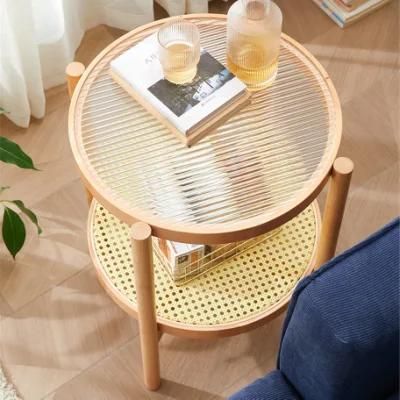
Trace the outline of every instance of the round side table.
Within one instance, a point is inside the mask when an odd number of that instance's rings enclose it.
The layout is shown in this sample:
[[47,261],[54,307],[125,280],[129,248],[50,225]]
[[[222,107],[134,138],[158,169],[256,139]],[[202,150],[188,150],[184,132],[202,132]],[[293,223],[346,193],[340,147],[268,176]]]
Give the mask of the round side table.
[[[250,104],[191,148],[185,146],[112,80],[109,71],[110,61],[158,29],[165,19],[141,27],[125,35],[106,48],[90,65],[84,73],[81,65],[74,63],[67,68],[69,91],[73,93],[69,117],[69,133],[72,150],[88,193],[90,207],[88,227],[89,249],[100,281],[110,296],[125,310],[139,320],[144,378],[147,387],[154,391],[160,384],[158,341],[163,332],[197,338],[210,338],[237,334],[258,326],[285,309],[298,281],[334,255],[353,165],[348,158],[336,158],[341,138],[342,125],[340,104],[331,81],[322,67],[302,46],[286,35],[282,35],[278,77],[270,88],[254,93]],[[214,269],[183,286],[175,286],[152,249],[152,236],[181,242],[212,244],[236,242],[263,234],[279,226],[281,230],[265,243],[256,245],[241,255],[227,260]],[[201,14],[183,16],[199,25],[202,46],[221,62],[225,63],[226,16]],[[316,198],[330,177],[331,181],[322,226]]]

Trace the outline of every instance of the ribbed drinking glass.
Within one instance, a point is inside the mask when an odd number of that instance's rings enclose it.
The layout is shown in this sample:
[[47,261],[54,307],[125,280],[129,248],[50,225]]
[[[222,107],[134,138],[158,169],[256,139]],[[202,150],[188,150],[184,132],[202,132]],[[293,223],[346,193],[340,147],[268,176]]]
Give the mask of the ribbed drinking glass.
[[159,57],[164,73],[165,79],[176,84],[182,84],[191,82],[196,75],[197,71],[197,67],[200,57],[200,36],[199,31],[196,25],[188,21],[181,19],[177,19],[166,24],[161,27],[158,33],[159,51]]

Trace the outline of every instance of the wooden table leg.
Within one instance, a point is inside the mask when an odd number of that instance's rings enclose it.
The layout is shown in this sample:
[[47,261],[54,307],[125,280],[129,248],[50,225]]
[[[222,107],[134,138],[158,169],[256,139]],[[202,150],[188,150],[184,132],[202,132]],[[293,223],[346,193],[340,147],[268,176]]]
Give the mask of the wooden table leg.
[[79,62],[71,62],[71,63],[67,65],[65,72],[66,72],[67,81],[68,93],[71,99],[76,86],[80,78],[83,74],[85,70],[85,66],[81,63]]
[[328,194],[326,201],[323,217],[321,236],[320,242],[317,255],[316,266],[319,267],[333,257],[334,257],[340,229],[346,203],[348,191],[354,166],[353,162],[347,158],[342,157],[335,160],[332,171]]
[[[66,74],[68,93],[71,99],[75,89],[75,88],[79,81],[85,70],[85,66],[79,62],[72,62],[67,65],[65,72]],[[85,187],[86,194],[87,200],[89,207],[90,207],[93,197],[89,190]]]
[[89,206],[89,208],[93,199],[93,196],[89,190],[85,187],[85,191],[87,200]]
[[159,336],[156,319],[154,285],[154,279],[153,260],[151,230],[150,226],[142,222],[133,224],[131,231],[136,288],[139,326],[143,368],[144,374],[144,383],[149,390],[157,390],[160,385],[159,351],[158,344]]

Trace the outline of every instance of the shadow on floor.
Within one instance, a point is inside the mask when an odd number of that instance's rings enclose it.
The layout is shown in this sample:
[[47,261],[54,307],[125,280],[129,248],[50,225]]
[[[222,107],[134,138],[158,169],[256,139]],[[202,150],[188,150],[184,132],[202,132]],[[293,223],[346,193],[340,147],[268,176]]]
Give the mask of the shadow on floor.
[[213,394],[206,391],[195,388],[179,383],[171,381],[166,379],[162,379],[162,383],[158,393],[167,396],[170,398],[177,400],[225,400],[225,398],[218,395]]

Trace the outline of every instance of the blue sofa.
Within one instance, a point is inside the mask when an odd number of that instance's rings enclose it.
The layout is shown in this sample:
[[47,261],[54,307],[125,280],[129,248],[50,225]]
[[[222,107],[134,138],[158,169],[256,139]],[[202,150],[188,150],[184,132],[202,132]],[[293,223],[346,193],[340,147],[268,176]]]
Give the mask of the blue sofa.
[[399,255],[400,221],[396,219],[366,240],[330,261],[316,272],[301,281],[296,289],[284,324],[276,370],[233,395],[230,400],[389,400],[399,399]]

